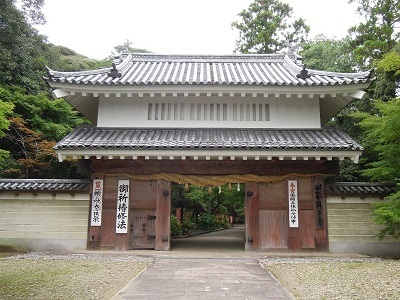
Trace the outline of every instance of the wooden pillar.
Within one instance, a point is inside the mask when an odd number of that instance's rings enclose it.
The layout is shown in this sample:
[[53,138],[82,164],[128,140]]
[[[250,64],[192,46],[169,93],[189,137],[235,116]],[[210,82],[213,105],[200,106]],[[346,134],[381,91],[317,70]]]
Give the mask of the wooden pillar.
[[170,250],[170,242],[171,238],[170,229],[170,221],[171,199],[171,186],[170,182],[163,180],[157,180],[157,193],[156,216],[156,229],[155,250],[160,251],[166,251]]
[[256,183],[245,183],[245,216],[246,234],[245,251],[259,251],[260,247],[259,232],[259,213],[260,209],[259,192],[259,185]]

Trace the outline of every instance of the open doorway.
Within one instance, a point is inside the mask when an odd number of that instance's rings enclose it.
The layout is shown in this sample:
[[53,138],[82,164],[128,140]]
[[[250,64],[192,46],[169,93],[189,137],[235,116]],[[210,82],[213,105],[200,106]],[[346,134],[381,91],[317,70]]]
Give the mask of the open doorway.
[[227,249],[232,249],[244,251],[245,247],[244,206],[244,184],[227,184],[223,186],[212,187],[204,186],[192,186],[179,184],[171,185],[171,235],[172,237],[171,250],[187,250],[196,249],[202,251],[208,250],[213,251]]

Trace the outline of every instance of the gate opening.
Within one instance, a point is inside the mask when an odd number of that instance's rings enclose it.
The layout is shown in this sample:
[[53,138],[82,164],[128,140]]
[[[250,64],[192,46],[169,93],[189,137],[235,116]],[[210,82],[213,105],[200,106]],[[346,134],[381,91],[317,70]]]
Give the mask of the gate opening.
[[193,186],[178,184],[171,185],[171,234],[172,238],[171,243],[171,250],[208,250],[212,251],[228,249],[232,249],[244,251],[245,247],[244,204],[244,184],[227,184],[223,186]]

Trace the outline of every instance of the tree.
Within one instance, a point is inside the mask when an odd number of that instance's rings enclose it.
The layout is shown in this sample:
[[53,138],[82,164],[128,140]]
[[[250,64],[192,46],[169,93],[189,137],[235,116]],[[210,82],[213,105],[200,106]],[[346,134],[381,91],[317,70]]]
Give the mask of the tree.
[[372,66],[373,60],[381,58],[384,54],[389,52],[394,47],[400,36],[398,31],[396,31],[400,24],[400,0],[349,0],[350,3],[357,3],[358,5],[357,12],[364,18],[364,22],[349,29],[349,33],[352,39],[352,46],[355,48],[354,53],[359,65],[363,67],[368,66]]
[[[243,206],[244,196],[243,185],[239,191],[234,188],[229,188],[229,186],[215,187],[206,187],[188,186],[187,188],[182,185],[172,185],[172,214],[176,208],[180,208],[183,215],[188,213],[194,217],[196,224],[200,224],[201,220],[206,221],[212,219],[217,215],[226,216],[233,216],[238,220],[242,218],[244,213]],[[198,217],[201,215],[202,217],[199,221]]]
[[360,125],[364,130],[366,135],[365,142],[369,146],[376,152],[378,159],[369,163],[368,169],[362,172],[372,180],[383,181],[391,181],[400,179],[400,98],[396,98],[386,102],[378,100],[375,101],[375,114],[363,113],[354,113],[355,117],[360,118]]
[[332,39],[328,38],[323,35],[318,35],[315,39],[306,41],[301,44],[301,49],[300,54],[306,67],[311,69],[328,71],[339,72],[354,72],[355,61],[352,59],[350,41],[348,38],[340,39]]
[[[374,161],[369,164],[369,168],[363,172],[372,180],[395,182],[400,183],[400,97],[386,102],[377,100],[375,104],[376,110],[375,114],[360,113],[361,125],[366,130],[366,141],[377,153],[378,160]],[[388,235],[398,238],[400,235],[400,188],[398,192],[390,196],[388,201],[382,202],[375,204],[373,213],[375,222],[385,226],[381,231],[379,235],[381,239]]]
[[50,101],[47,97],[45,93],[34,95],[26,95],[23,89],[16,87],[0,87],[0,99],[15,109],[10,113],[10,117],[7,121],[12,125],[5,132],[6,136],[0,139],[0,148],[13,155],[7,158],[3,157],[0,170],[0,175],[4,177],[20,178],[18,177],[28,178],[71,177],[75,178],[76,171],[71,173],[70,163],[61,164],[57,162],[57,158],[52,147],[61,139],[75,127],[83,123],[85,119],[81,117],[67,102],[61,99]]
[[392,50],[392,51],[383,55],[382,59],[375,63],[377,74],[378,79],[374,91],[374,98],[381,99],[385,101],[395,97],[398,92],[400,88],[400,42]]
[[[14,107],[12,103],[2,101],[0,97],[0,138],[2,138],[5,136],[5,132],[3,131],[7,130],[10,124],[10,120],[9,122],[8,117],[12,112]],[[9,156],[9,152],[4,150],[0,149],[0,167],[5,161]]]
[[44,64],[45,65],[47,49],[46,38],[38,33],[27,21],[32,20],[39,23],[44,20],[39,9],[43,1],[39,0],[23,0],[21,11],[16,7],[15,1],[7,0],[0,0],[1,13],[0,14],[0,85],[19,85],[28,91],[33,93],[46,88],[45,84],[41,77],[45,74]]
[[299,44],[305,40],[309,32],[309,27],[302,18],[296,19],[293,16],[293,9],[287,4],[283,3],[278,0],[255,0],[250,5],[248,9],[244,10],[238,14],[240,20],[231,24],[232,28],[239,30],[239,38],[236,42],[236,51],[243,53],[273,53],[282,50],[289,43]]

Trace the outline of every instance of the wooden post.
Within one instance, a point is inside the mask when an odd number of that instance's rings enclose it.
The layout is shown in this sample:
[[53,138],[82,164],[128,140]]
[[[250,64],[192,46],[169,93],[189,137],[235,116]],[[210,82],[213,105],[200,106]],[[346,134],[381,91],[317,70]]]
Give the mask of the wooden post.
[[246,234],[245,251],[259,251],[260,246],[259,235],[259,213],[260,209],[259,192],[259,187],[257,183],[245,183],[245,219],[246,229],[245,227]]
[[166,251],[170,250],[170,242],[171,238],[170,231],[170,221],[171,199],[171,186],[170,182],[162,180],[157,180],[157,194],[156,217],[156,229],[155,250],[160,251]]

